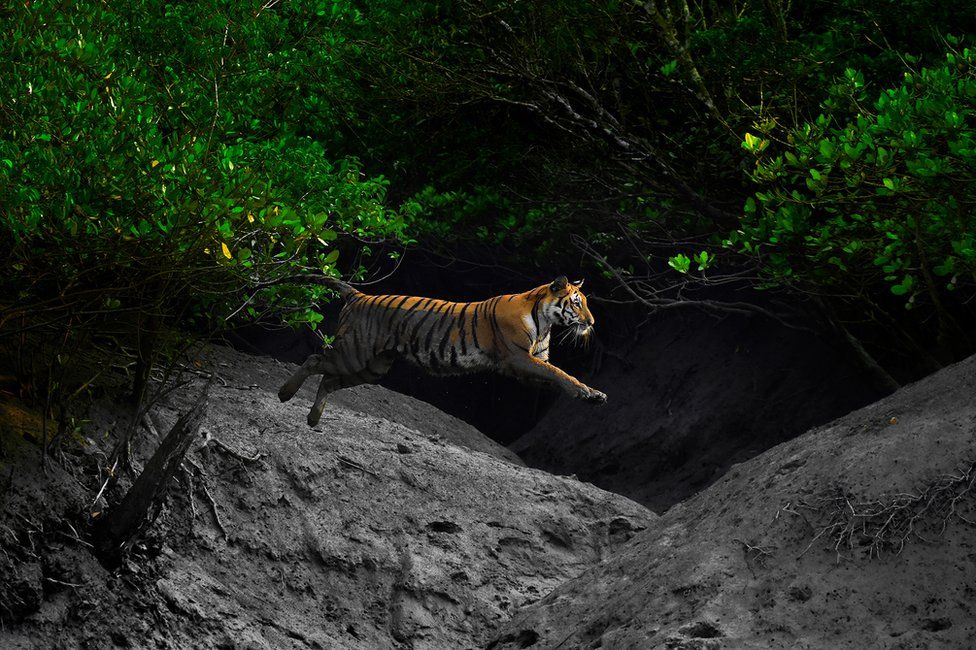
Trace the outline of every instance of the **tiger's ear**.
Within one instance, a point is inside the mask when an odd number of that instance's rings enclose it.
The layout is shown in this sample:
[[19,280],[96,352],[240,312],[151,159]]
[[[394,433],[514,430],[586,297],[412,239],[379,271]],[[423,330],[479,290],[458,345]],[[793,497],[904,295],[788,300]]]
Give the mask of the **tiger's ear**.
[[580,288],[583,286],[584,281],[585,280],[581,279],[580,280],[572,282],[572,283],[575,287]]
[[567,276],[559,276],[551,283],[550,288],[551,292],[557,293],[565,291],[569,282]]

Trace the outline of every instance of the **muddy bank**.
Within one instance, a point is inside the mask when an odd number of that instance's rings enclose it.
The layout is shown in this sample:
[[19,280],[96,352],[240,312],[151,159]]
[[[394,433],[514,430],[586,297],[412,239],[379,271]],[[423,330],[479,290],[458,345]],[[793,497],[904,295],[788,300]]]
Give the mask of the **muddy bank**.
[[[187,468],[150,533],[121,570],[107,571],[93,557],[78,516],[94,494],[93,468],[103,453],[104,433],[117,414],[104,399],[93,412],[89,446],[72,463],[34,472],[38,449],[11,430],[5,431],[2,476],[11,478],[2,503],[3,601],[18,605],[3,612],[2,647],[216,647],[425,648],[476,647],[515,610],[541,598],[559,584],[603,560],[657,518],[639,505],[576,480],[518,466],[515,456],[433,408],[373,386],[338,394],[315,431],[304,423],[311,387],[287,404],[280,404],[273,392],[292,367],[218,348],[203,362],[219,371],[201,436],[187,458]],[[171,395],[152,414],[162,431],[191,403],[202,379]],[[135,458],[143,462],[156,443],[147,435]]]
[[969,647],[976,632],[976,494],[976,360],[975,356],[825,426],[813,430],[733,468],[713,486],[673,508],[618,555],[561,586],[538,603],[522,609],[495,639],[492,648],[875,648]]

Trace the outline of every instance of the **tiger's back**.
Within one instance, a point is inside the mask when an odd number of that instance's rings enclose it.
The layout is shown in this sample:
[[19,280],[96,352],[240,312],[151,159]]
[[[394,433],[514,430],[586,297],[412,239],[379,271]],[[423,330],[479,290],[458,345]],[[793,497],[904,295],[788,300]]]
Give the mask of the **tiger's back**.
[[435,374],[448,375],[494,369],[507,349],[499,344],[504,341],[497,313],[500,304],[509,302],[518,296],[501,296],[478,302],[461,303],[421,297],[393,295],[361,295],[350,299],[341,312],[337,337],[346,354],[356,354],[362,359],[365,355],[395,352],[398,356]]

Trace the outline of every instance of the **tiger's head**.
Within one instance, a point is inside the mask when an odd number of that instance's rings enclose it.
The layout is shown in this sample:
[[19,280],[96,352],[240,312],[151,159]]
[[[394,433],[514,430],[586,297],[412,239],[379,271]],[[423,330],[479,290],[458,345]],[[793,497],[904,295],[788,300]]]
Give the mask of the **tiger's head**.
[[581,291],[583,280],[571,282],[564,276],[559,276],[548,287],[547,313],[553,323],[573,328],[575,335],[579,337],[587,337],[592,333],[595,320],[587,305],[587,299]]

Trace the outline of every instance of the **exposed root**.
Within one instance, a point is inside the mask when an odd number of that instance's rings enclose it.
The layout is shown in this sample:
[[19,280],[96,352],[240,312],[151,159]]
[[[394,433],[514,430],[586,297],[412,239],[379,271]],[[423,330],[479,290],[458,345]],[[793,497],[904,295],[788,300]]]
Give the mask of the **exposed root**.
[[201,483],[204,493],[207,497],[211,506],[211,508],[216,524],[225,539],[228,539],[228,533],[221,520],[215,499],[214,499],[209,490],[205,480],[201,479]]
[[839,562],[845,552],[866,551],[868,558],[880,558],[886,553],[898,556],[911,539],[929,542],[945,533],[947,527],[954,519],[976,527],[971,502],[976,482],[976,461],[958,474],[941,476],[918,494],[904,493],[867,502],[857,501],[853,495],[839,489],[812,502],[800,501],[788,503],[780,511],[804,518],[816,533],[797,558],[802,557],[822,539],[834,550]]
[[208,436],[208,442],[212,442],[215,446],[217,448],[243,463],[251,463],[256,462],[262,458],[262,454],[257,453],[253,456],[247,456],[233,448],[214,436]]
[[226,540],[228,537],[228,533],[220,517],[218,507],[216,501],[209,490],[204,472],[201,467],[191,460],[187,459],[186,463],[193,467],[193,471],[187,470],[184,465],[184,469],[187,480],[188,492],[192,515],[195,520],[197,513],[194,503],[193,494],[196,488],[193,479],[194,473],[199,479],[198,486],[201,488],[209,503],[213,517],[217,527]]

